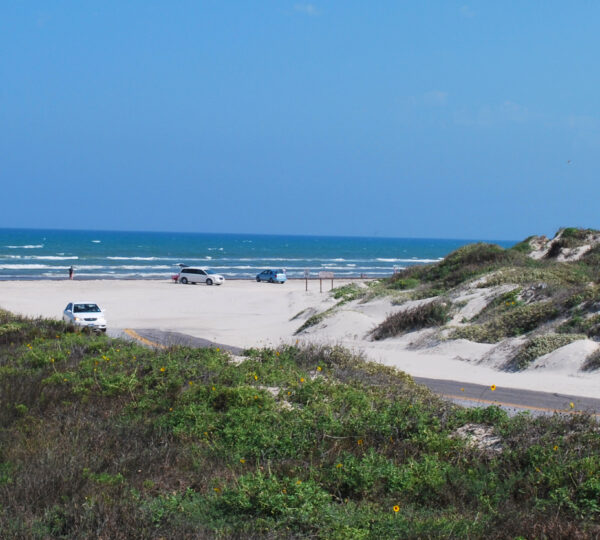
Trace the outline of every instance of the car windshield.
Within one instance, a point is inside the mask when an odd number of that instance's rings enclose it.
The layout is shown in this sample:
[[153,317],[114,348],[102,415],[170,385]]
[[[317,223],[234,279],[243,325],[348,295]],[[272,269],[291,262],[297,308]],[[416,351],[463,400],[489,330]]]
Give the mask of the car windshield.
[[95,312],[99,312],[101,311],[99,307],[95,304],[75,304],[73,310],[74,313]]

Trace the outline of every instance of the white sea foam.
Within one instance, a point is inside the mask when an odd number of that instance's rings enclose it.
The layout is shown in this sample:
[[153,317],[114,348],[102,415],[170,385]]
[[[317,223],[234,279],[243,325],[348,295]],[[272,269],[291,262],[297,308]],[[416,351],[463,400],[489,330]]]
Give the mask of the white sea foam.
[[0,264],[0,270],[39,270],[53,268],[58,268],[52,266],[40,264]]
[[95,243],[101,243],[101,240],[93,240],[90,242]]
[[427,259],[413,258],[409,259],[401,258],[377,258],[376,260],[380,262],[389,262],[393,263],[398,262],[408,263],[406,262],[415,263],[433,263],[438,261],[442,259]]
[[42,248],[45,246],[42,244],[38,244],[34,245],[11,245],[3,246],[9,249],[37,249]]
[[110,260],[136,260],[140,261],[145,260],[149,261],[160,260],[177,260],[175,259],[168,259],[157,257],[135,257],[115,256],[107,256],[106,258]]
[[80,258],[77,256],[29,256],[23,258],[38,260],[77,260]]

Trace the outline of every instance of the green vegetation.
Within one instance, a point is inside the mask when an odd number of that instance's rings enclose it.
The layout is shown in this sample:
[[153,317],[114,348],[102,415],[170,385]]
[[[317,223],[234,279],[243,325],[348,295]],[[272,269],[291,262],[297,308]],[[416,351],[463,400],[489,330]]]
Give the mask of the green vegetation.
[[515,356],[508,363],[506,368],[510,370],[521,370],[527,367],[533,361],[537,358],[578,340],[585,339],[586,336],[581,334],[547,334],[536,336],[527,341],[520,349]]
[[[524,538],[593,537],[600,534],[600,444],[596,421],[584,415],[509,418],[499,408],[465,410],[438,399],[399,371],[364,362],[339,346],[250,350],[242,363],[236,366],[222,350],[179,348],[158,351],[88,333],[77,333],[55,321],[25,320],[0,311],[0,529],[3,538],[338,538]],[[475,422],[501,439],[501,451],[487,451],[457,435],[457,429]]]
[[516,264],[523,265],[528,264],[528,258],[519,251],[505,250],[494,244],[477,243],[461,247],[436,264],[410,267],[391,276],[386,282],[389,289],[403,288],[397,284],[410,283],[412,288],[420,283],[425,287],[431,287],[442,290],[449,290],[469,280],[510,264]]
[[591,338],[600,338],[600,315],[597,314],[589,316],[585,316],[581,315],[581,310],[575,310],[571,318],[557,328],[558,332],[569,333],[582,333]]
[[454,339],[462,338],[483,343],[496,343],[507,337],[516,337],[527,333],[535,329],[543,323],[556,318],[560,311],[550,302],[541,302],[536,304],[506,306],[508,309],[484,324],[473,324],[468,326],[457,328],[453,331],[450,337]]
[[435,300],[431,302],[427,302],[407,310],[397,312],[390,315],[378,326],[371,333],[374,340],[379,340],[399,335],[408,331],[412,331],[435,326],[441,326],[447,323],[450,319],[451,304],[449,301]]
[[[392,296],[392,304],[399,305],[409,300],[436,298],[441,302],[456,296],[469,288],[489,288],[502,285],[514,285],[510,291],[501,293],[491,300],[485,308],[469,319],[463,319],[464,326],[452,329],[449,334],[450,339],[462,338],[485,343],[497,343],[505,338],[525,335],[535,331],[565,334],[584,334],[593,340],[600,337],[600,256],[600,245],[594,246],[577,261],[557,262],[556,255],[563,249],[588,245],[592,236],[599,236],[600,232],[589,229],[567,228],[559,231],[548,245],[560,245],[551,256],[540,260],[529,257],[534,237],[530,237],[509,249],[503,249],[497,245],[481,243],[464,246],[436,264],[409,267],[380,282],[376,287],[380,293]],[[427,326],[445,325],[449,317],[440,317],[412,324],[407,315],[392,316],[373,332],[380,339]]]
[[582,368],[583,371],[594,371],[600,369],[600,350],[597,350],[590,354],[587,358]]

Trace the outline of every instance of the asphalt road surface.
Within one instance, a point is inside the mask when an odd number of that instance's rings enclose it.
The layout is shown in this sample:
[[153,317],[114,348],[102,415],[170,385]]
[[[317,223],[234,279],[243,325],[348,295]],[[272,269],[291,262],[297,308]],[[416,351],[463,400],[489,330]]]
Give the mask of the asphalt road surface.
[[[495,405],[505,410],[510,414],[526,411],[534,415],[560,413],[569,414],[585,412],[600,417],[600,399],[574,396],[565,394],[551,393],[510,388],[486,386],[457,381],[413,377],[416,382],[425,386],[440,396],[461,405],[471,407],[484,407]],[[235,355],[241,355],[243,349],[176,332],[163,331],[151,329],[137,330],[126,329],[122,330],[116,329],[108,332],[113,337],[121,337],[135,340],[148,346],[158,348],[164,348],[175,345],[182,345],[196,347],[217,347],[230,352]]]

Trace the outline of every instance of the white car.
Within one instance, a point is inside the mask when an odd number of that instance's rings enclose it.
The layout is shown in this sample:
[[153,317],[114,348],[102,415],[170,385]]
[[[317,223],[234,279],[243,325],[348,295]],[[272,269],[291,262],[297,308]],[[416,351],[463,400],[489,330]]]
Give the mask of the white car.
[[180,271],[177,277],[177,282],[184,284],[193,283],[191,284],[200,283],[206,283],[206,285],[220,285],[224,283],[225,279],[221,274],[217,274],[213,271],[195,267],[183,267]]
[[68,323],[78,326],[82,326],[89,327],[95,330],[106,332],[107,327],[106,322],[105,315],[101,308],[96,303],[80,301],[78,302],[70,302],[63,312],[63,320]]

